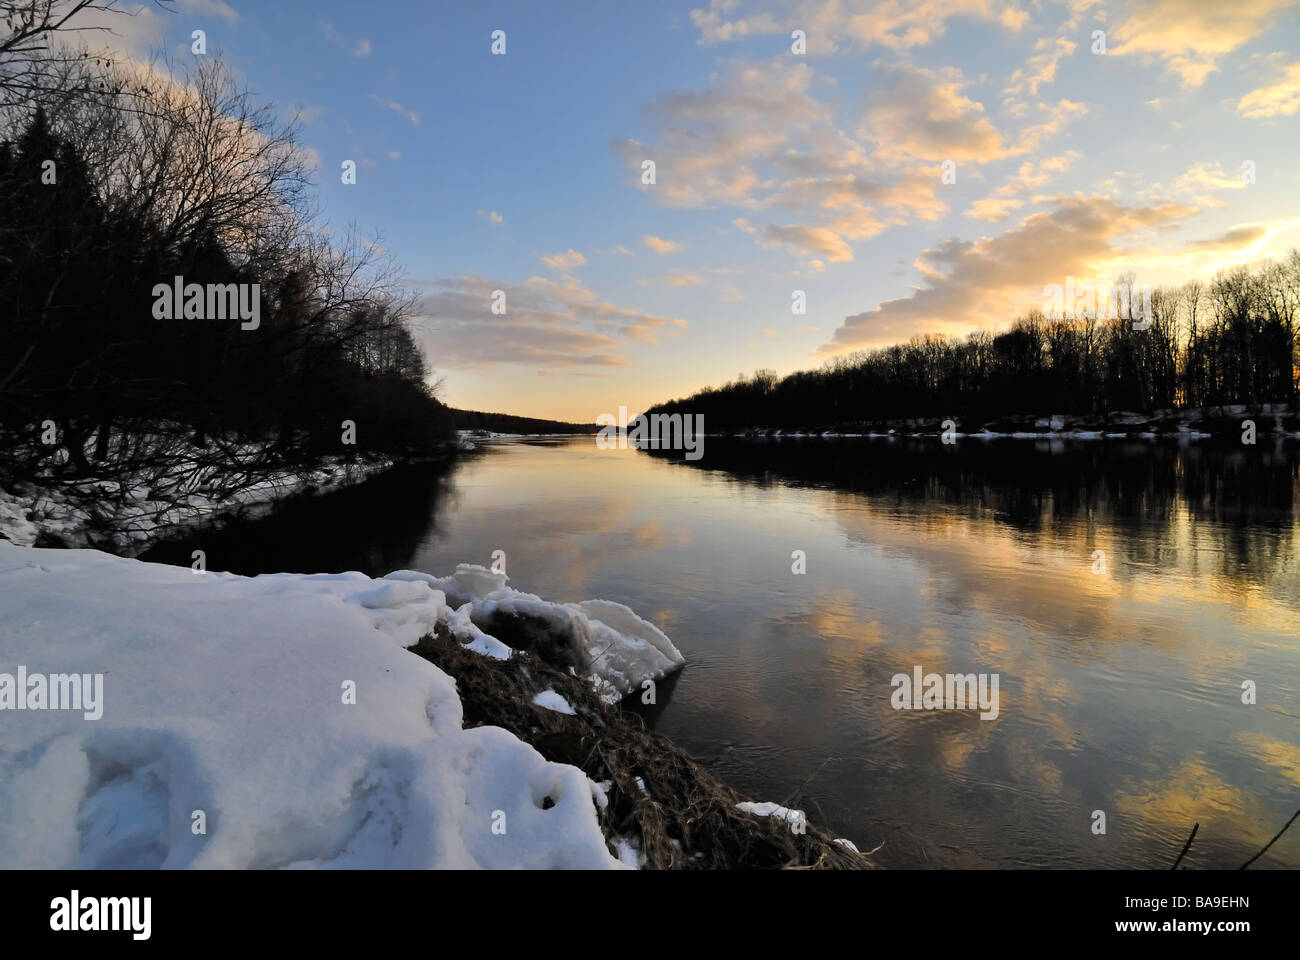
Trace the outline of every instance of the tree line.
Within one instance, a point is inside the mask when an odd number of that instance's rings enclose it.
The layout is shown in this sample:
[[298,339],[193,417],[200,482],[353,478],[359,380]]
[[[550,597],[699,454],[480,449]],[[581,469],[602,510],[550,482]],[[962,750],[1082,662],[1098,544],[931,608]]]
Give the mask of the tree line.
[[882,421],[957,416],[964,424],[1020,415],[1068,414],[1099,419],[1117,411],[1142,413],[1236,403],[1295,402],[1300,384],[1296,322],[1300,305],[1300,250],[1292,250],[1286,258],[1221,271],[1212,281],[1157,288],[1151,293],[1149,315],[1136,321],[1068,310],[1064,318],[1047,318],[1038,309],[1018,318],[1003,332],[976,331],[962,338],[927,334],[903,343],[834,357],[817,370],[797,372],[781,378],[768,369],[652,407],[647,413],[703,413],[711,431],[751,428],[827,429]]
[[598,429],[597,424],[585,424],[528,417],[491,412],[461,410],[453,408],[451,412],[456,429],[464,430],[479,430],[499,433],[572,435],[595,433]]
[[[59,26],[59,0],[0,2],[29,16],[9,23],[10,41],[0,41],[0,459],[15,476],[100,477],[137,470],[146,463],[216,451],[254,472],[310,462],[325,454],[368,453],[407,456],[440,448],[451,433],[451,415],[433,394],[424,357],[407,324],[412,298],[400,285],[397,269],[353,230],[334,235],[318,220],[311,193],[311,162],[293,121],[283,121],[271,106],[257,104],[218,57],[201,57],[191,69],[128,67],[42,42],[39,25]],[[157,289],[178,277],[201,288],[258,293],[256,325],[206,309],[159,310]],[[355,423],[355,445],[343,445],[344,420]]]

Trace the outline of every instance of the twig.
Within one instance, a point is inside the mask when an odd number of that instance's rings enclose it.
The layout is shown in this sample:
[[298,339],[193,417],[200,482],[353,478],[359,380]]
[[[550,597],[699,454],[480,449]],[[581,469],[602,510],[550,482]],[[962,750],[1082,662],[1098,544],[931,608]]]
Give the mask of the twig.
[[1267,851],[1282,835],[1300,815],[1300,809],[1298,809],[1278,833],[1254,856],[1240,867],[1239,870],[1244,870]]
[[829,756],[814,770],[812,774],[799,784],[781,805],[788,807],[790,803],[798,797],[803,789],[830,761],[840,759],[839,757]]
[[1199,828],[1199,822],[1195,822],[1191,832],[1188,838],[1178,857],[1171,868],[1171,870],[1177,870],[1179,864],[1189,849],[1196,835]]

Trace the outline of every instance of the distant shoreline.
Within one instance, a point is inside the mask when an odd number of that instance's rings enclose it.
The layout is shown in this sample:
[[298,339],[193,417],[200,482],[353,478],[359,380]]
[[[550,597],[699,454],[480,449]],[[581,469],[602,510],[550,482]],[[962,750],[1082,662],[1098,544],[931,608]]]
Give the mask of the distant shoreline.
[[705,431],[704,437],[744,439],[878,439],[904,437],[941,437],[947,434],[955,439],[1050,439],[1073,440],[1115,439],[1196,439],[1229,438],[1239,442],[1245,430],[1244,421],[1253,421],[1256,438],[1286,439],[1300,437],[1300,412],[1295,405],[1280,403],[1240,404],[1155,411],[1149,414],[1126,412],[1092,415],[1055,414],[970,418],[953,415],[851,422],[834,425],[786,427],[756,426],[720,432]]

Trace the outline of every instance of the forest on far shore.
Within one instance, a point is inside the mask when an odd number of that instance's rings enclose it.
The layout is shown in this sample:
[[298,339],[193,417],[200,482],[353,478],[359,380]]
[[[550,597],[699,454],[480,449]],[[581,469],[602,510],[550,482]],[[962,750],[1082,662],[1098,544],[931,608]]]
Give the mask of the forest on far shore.
[[1230,404],[1294,403],[1300,382],[1296,321],[1300,312],[1300,250],[1292,250],[1286,258],[1221,271],[1213,280],[1153,290],[1150,314],[1139,322],[1066,312],[1067,317],[1050,319],[1037,310],[1017,319],[1003,332],[976,331],[963,338],[935,335],[831,358],[820,370],[796,372],[781,379],[769,369],[651,407],[646,413],[703,414],[710,431],[756,428],[811,429],[893,420],[959,416],[963,422],[980,422],[1002,417],[1059,414],[1098,419],[1119,412],[1147,413]]
[[470,411],[451,408],[451,413],[457,430],[480,430],[498,433],[574,435],[596,433],[599,428],[595,423],[583,424],[490,412]]

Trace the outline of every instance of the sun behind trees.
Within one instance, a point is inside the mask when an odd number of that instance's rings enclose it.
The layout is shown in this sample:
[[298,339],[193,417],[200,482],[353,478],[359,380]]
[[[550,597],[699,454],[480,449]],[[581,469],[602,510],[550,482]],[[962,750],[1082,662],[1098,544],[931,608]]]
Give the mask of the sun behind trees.
[[[107,479],[183,491],[184,479],[173,474],[203,464],[206,484],[224,470],[238,488],[270,472],[309,466],[325,455],[418,455],[440,449],[451,433],[450,416],[428,387],[426,363],[405,322],[411,299],[399,286],[397,270],[351,232],[339,239],[313,220],[308,159],[292,122],[282,123],[270,106],[257,106],[218,59],[206,58],[188,74],[139,66],[130,69],[63,54],[23,66],[23,83],[0,106],[0,457],[15,478],[58,478],[70,484]],[[179,278],[185,283],[258,291],[260,320],[254,328],[222,315],[157,316],[153,289]],[[342,422],[356,423],[355,444],[341,445]]]
[[1293,250],[1284,261],[1234,267],[1210,281],[1154,290],[1148,328],[1135,330],[1132,321],[1091,318],[1047,319],[1038,311],[1016,320],[1003,332],[976,331],[963,339],[933,335],[913,338],[910,342],[835,357],[817,371],[796,372],[782,379],[769,370],[650,408],[646,413],[703,413],[711,430],[739,430],[747,428],[820,429],[877,421],[958,416],[965,425],[1021,415],[1073,414],[1085,418],[1231,404],[1292,403],[1300,385],[1296,322],[1300,307],[1300,250]]

